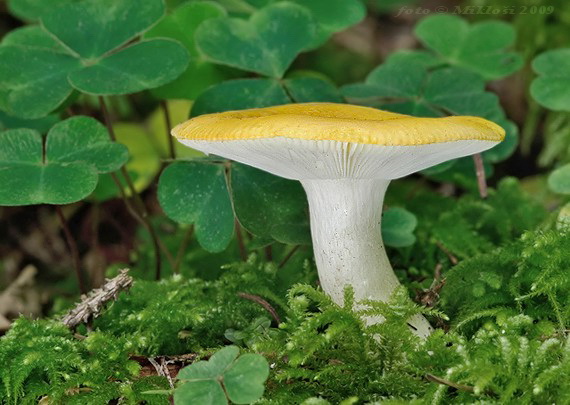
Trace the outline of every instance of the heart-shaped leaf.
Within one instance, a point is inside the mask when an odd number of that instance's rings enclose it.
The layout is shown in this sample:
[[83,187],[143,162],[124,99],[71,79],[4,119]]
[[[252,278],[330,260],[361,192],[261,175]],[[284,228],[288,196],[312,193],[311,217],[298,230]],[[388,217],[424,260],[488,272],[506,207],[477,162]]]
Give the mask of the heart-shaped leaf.
[[0,92],[2,108],[12,115],[27,118],[39,118],[59,107],[71,94],[74,87],[81,91],[99,95],[122,94],[135,92],[163,85],[177,78],[186,68],[189,56],[185,48],[176,41],[157,39],[137,43],[121,48],[147,29],[162,16],[164,9],[162,0],[149,0],[143,4],[136,0],[89,0],[80,2],[71,2],[55,8],[42,17],[43,28],[39,26],[27,27],[16,31],[5,38],[0,49]]
[[175,389],[174,398],[176,403],[198,403],[208,405],[227,405],[228,399],[237,404],[245,404],[254,402],[263,396],[264,384],[269,374],[269,366],[266,359],[262,356],[257,354],[245,354],[238,358],[239,350],[236,346],[228,346],[218,351],[207,361],[196,362],[182,369],[176,378],[183,383]]
[[32,129],[36,130],[41,133],[45,133],[56,123],[60,120],[60,117],[54,114],[39,119],[29,120],[23,119],[16,117],[11,116],[1,111],[0,112],[0,131],[10,129],[25,128]]
[[[317,24],[316,34],[315,39],[310,46],[311,49],[320,45],[326,41],[332,34],[343,30],[361,21],[366,16],[366,8],[361,0],[288,0],[289,2],[298,4],[308,9],[311,13]],[[241,14],[250,14],[262,8],[278,2],[281,0],[219,0],[230,13]]]
[[117,169],[126,162],[128,155],[124,146],[111,143],[104,127],[93,118],[85,117],[74,117],[56,124],[48,133],[44,147],[41,133],[30,129],[16,129],[0,133],[0,205],[66,204],[78,201],[88,196],[94,189],[98,180],[98,174]]
[[278,177],[246,165],[233,163],[231,173],[231,186],[233,202],[236,215],[241,224],[249,231],[258,237],[270,237],[276,240],[292,244],[310,244],[310,240],[308,212],[308,205],[304,190],[299,182]]
[[530,90],[533,98],[539,103],[545,107],[557,111],[570,111],[570,48],[564,48],[545,52],[534,59],[532,63],[533,70],[539,75],[532,83]]
[[176,162],[165,169],[160,178],[158,192],[160,205],[168,216],[175,221],[185,224],[194,224],[197,240],[203,248],[211,252],[218,252],[224,250],[228,245],[232,238],[234,226],[234,217],[224,173],[224,166],[202,162]]
[[51,11],[52,8],[57,7],[75,0],[48,0],[50,1],[42,0],[8,0],[8,8],[11,14],[25,21],[33,21],[37,20],[47,13]]
[[0,84],[6,88],[6,99],[4,106],[7,112],[13,115],[26,118],[39,118],[46,115],[64,102],[71,94],[73,90],[67,79],[69,72],[82,68],[80,60],[63,52],[62,48],[44,31],[37,27],[30,27],[15,33],[14,36],[8,36],[2,43],[0,47]]
[[132,0],[86,0],[79,2],[70,2],[52,10],[52,12],[42,16],[42,23],[45,28],[82,59],[93,59],[98,58],[126,43],[146,30],[164,15],[164,4],[162,0],[145,0],[144,2]]
[[515,42],[516,32],[510,24],[499,21],[485,21],[470,25],[462,18],[452,15],[435,15],[424,18],[415,28],[415,33],[425,46],[436,52],[444,62],[468,69],[479,74],[484,78],[489,80],[504,77],[520,69],[523,63],[522,57],[518,53],[507,51]]
[[361,21],[366,16],[366,8],[362,2],[358,0],[313,0],[309,1],[303,0],[290,0],[309,9],[317,23],[317,32],[312,47],[317,47],[323,43],[334,33],[339,32]]
[[[514,151],[518,142],[518,129],[512,122],[507,120],[496,95],[485,90],[485,82],[478,74],[456,67],[434,68],[434,58],[421,52],[399,52],[394,54],[384,63],[371,72],[364,83],[345,86],[341,90],[349,101],[410,115],[433,117],[451,115],[466,115],[479,116],[494,121],[506,129],[506,140],[483,154],[487,162],[499,162],[510,156]],[[428,169],[425,173],[438,173],[453,167],[454,163],[447,162],[433,169]]]
[[267,361],[263,356],[256,354],[244,354],[237,359],[223,374],[224,384],[229,399],[236,404],[247,404],[252,403],[262,397],[265,388],[264,384],[269,374],[269,367]]
[[166,39],[157,39],[139,42],[104,58],[92,65],[69,73],[69,81],[75,88],[85,93],[97,95],[111,95],[128,94],[160,86],[177,78],[185,69],[188,63],[188,53],[178,42]]
[[[125,167],[131,176],[135,189],[139,192],[144,191],[154,180],[159,172],[161,166],[159,153],[149,139],[150,137],[143,126],[130,123],[120,123],[114,123],[113,127],[117,142],[127,147],[130,158]],[[110,175],[105,175],[100,177],[98,185],[92,196],[99,201],[104,201],[119,196],[120,193],[114,180]]]
[[315,37],[316,25],[310,13],[306,8],[291,3],[281,2],[264,8],[253,14],[249,20],[225,17],[207,20],[199,26],[196,35],[196,42],[200,50],[211,60],[218,63],[277,78],[281,78],[296,56],[311,44]]
[[224,82],[208,89],[197,98],[192,108],[192,116],[210,113],[251,108],[259,108],[290,103],[291,101],[283,88],[277,80],[269,79],[238,79]]
[[226,10],[218,4],[210,1],[194,1],[183,4],[163,19],[145,34],[145,38],[154,38],[158,37],[174,39],[183,44],[191,56],[191,60],[185,72],[177,79],[152,91],[157,96],[161,98],[178,99],[194,99],[204,90],[213,84],[220,82],[228,76],[228,70],[206,61],[202,54],[198,52],[194,39],[195,33],[199,25],[206,20],[226,16]]
[[551,190],[557,193],[564,194],[570,194],[570,164],[567,164],[555,170],[549,175],[548,180],[548,185]]
[[300,103],[309,102],[332,102],[341,103],[343,100],[338,89],[330,82],[314,77],[296,77],[284,80],[283,81],[283,85],[286,89],[288,93],[292,98],[294,102]]
[[403,208],[398,207],[394,207],[387,210],[383,213],[382,228],[382,234],[384,243],[388,246],[397,247],[403,247],[410,246],[415,243],[416,238],[413,232],[417,225],[417,219],[415,215]]
[[68,119],[57,124],[49,131],[46,143],[46,158],[51,162],[71,163],[76,162],[84,162],[94,167],[98,173],[108,173],[116,171],[126,163],[129,157],[128,149],[121,144],[110,142],[107,129],[98,121],[91,117],[77,116]]

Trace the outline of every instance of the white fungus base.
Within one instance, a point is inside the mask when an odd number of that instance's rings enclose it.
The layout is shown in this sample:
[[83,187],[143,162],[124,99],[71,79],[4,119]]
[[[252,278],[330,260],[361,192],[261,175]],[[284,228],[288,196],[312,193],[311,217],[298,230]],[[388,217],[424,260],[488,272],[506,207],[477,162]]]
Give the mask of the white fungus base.
[[[306,191],[310,207],[311,225],[314,252],[322,287],[337,303],[342,305],[344,287],[349,284],[354,288],[356,300],[368,299],[386,301],[399,284],[386,255],[381,232],[381,213],[385,191],[391,179],[397,179],[446,161],[484,151],[495,146],[498,142],[470,140],[407,146],[390,146],[319,140],[309,140],[276,137],[261,139],[221,141],[179,140],[185,145],[208,154],[214,154],[246,164],[288,179],[300,180]],[[425,318],[418,316],[407,321],[419,336],[429,336],[431,327]],[[366,319],[372,324],[381,319]]]
[[[362,180],[341,179],[337,180],[301,180],[307,194],[310,208],[311,229],[315,259],[322,288],[337,304],[342,305],[345,285],[353,286],[356,302],[364,300],[388,301],[392,293],[400,284],[393,271],[386,253],[382,238],[381,229],[382,207],[385,191],[389,183],[389,180]],[[432,329],[426,319],[421,316],[415,316],[407,322],[419,336],[427,337]],[[365,321],[375,323],[382,320],[370,318]]]

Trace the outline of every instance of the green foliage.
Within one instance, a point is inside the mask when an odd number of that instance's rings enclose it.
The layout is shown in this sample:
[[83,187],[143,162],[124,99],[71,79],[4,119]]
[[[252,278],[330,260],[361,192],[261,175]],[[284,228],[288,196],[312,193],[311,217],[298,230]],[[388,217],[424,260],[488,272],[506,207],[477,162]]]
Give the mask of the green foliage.
[[[310,245],[307,203],[301,185],[240,164],[204,157],[180,145],[173,163],[161,173],[158,199],[167,216],[184,225],[179,227],[160,214],[150,217],[166,248],[174,252],[193,231],[186,250],[177,253],[181,274],[158,282],[138,280],[128,294],[121,294],[90,326],[72,333],[55,320],[17,320],[0,342],[0,403],[126,404],[168,404],[172,392],[179,403],[343,404],[506,403],[570,403],[569,283],[570,209],[566,198],[537,202],[545,187],[531,196],[512,178],[504,178],[485,200],[472,193],[444,197],[432,182],[398,181],[390,189],[383,221],[383,238],[400,279],[435,310],[413,305],[407,287],[397,289],[389,303],[355,302],[349,288],[341,308],[315,286],[316,272],[308,258],[310,249],[282,244]],[[475,115],[490,119],[506,129],[507,140],[483,154],[487,177],[516,150],[518,129],[506,115],[494,90],[509,83],[489,84],[522,68],[522,56],[512,50],[514,43],[528,55],[567,43],[567,8],[558,0],[555,15],[505,16],[511,23],[474,16],[436,15],[421,20],[413,30],[425,49],[393,52],[364,78],[367,67],[378,62],[373,53],[360,50],[358,30],[322,46],[333,34],[360,22],[367,13],[363,3],[374,3],[382,18],[370,14],[371,21],[400,20],[382,15],[382,11],[403,1],[317,0],[197,0],[9,0],[10,14],[32,24],[7,32],[0,45],[0,121],[0,138],[0,205],[64,204],[91,197],[100,201],[116,197],[116,185],[106,175],[126,164],[137,191],[149,190],[146,201],[152,201],[153,183],[161,170],[161,159],[170,159],[166,122],[156,97],[164,101],[173,125],[190,115],[308,101],[350,102],[419,116]],[[558,111],[569,110],[568,48],[546,51],[533,60],[532,96],[541,106]],[[557,167],[548,177],[549,188],[560,194],[569,194],[569,115],[561,111],[545,115],[544,144],[537,164]],[[190,354],[208,358],[182,369],[174,392],[165,377],[142,377],[138,356]],[[466,157],[427,170],[422,174],[435,182],[457,184],[471,191],[477,188],[473,162]],[[117,140],[129,148],[110,142],[106,128],[92,118],[76,117],[60,122],[63,111],[99,116],[97,95],[117,95],[108,99]],[[137,231],[131,274],[148,279],[151,250],[147,235]],[[438,329],[424,342],[410,332],[407,319],[423,312]],[[251,251],[267,247],[265,260],[253,255],[247,261],[219,267],[239,258],[234,229],[237,219],[245,248]],[[274,307],[283,323],[270,316],[266,308],[239,295],[255,294]],[[276,264],[291,251],[296,254],[282,266]],[[168,257],[163,260],[167,272],[174,272]],[[500,165],[497,173],[512,173],[511,168]],[[527,118],[540,122],[540,109]],[[252,351],[239,357],[237,345]],[[542,133],[526,123],[524,132]],[[539,173],[538,183],[546,183],[546,175]],[[149,90],[130,98],[120,96]],[[384,322],[369,325],[370,318]]]
[[178,42],[165,39],[157,39],[142,41],[122,47],[147,29],[162,16],[164,10],[162,0],[145,1],[143,8],[136,0],[89,0],[81,2],[65,3],[42,16],[42,26],[29,26],[13,31],[3,39],[0,48],[0,88],[4,87],[6,94],[5,108],[9,113],[26,118],[39,118],[59,107],[76,89],[85,93],[100,95],[133,93],[162,85],[175,79],[185,70],[188,63],[188,53]]
[[154,38],[158,37],[174,39],[183,44],[191,57],[190,62],[185,72],[177,79],[153,90],[153,94],[162,98],[179,99],[183,98],[193,100],[211,85],[222,81],[226,76],[225,72],[219,67],[207,61],[203,55],[198,51],[195,41],[195,34],[198,27],[204,21],[225,16],[226,12],[224,8],[212,1],[195,1],[182,4],[148,31],[143,37],[148,38]]
[[566,271],[568,264],[568,258],[565,254],[570,247],[570,239],[567,234],[556,231],[541,232],[534,231],[525,233],[521,239],[509,244],[504,247],[462,262],[446,274],[447,284],[441,293],[442,309],[455,320],[454,324],[462,329],[467,327],[472,328],[483,320],[491,318],[504,318],[519,313],[525,314],[538,321],[557,325],[563,331],[570,321],[570,312],[567,307],[569,286]]
[[269,365],[263,356],[256,354],[246,354],[239,356],[239,348],[235,346],[228,346],[218,351],[207,361],[196,362],[182,369],[177,377],[180,382],[174,393],[174,399],[176,404],[184,404],[195,402],[203,404],[220,405],[228,404],[228,400],[238,404],[246,404],[254,402],[262,397],[264,390],[264,385],[269,373]]
[[394,207],[385,211],[383,215],[382,230],[383,241],[387,246],[396,247],[404,247],[413,245],[416,239],[413,233],[417,225],[417,219],[411,212],[399,207]]
[[532,97],[539,103],[547,108],[557,111],[570,111],[570,79],[568,72],[570,65],[570,49],[566,48],[562,48],[545,52],[536,57],[532,62],[532,66],[535,72],[539,75],[532,83],[530,89]]
[[415,28],[415,33],[426,47],[436,52],[442,62],[466,68],[475,72],[487,80],[500,78],[509,75],[522,67],[523,60],[518,53],[506,51],[515,43],[516,33],[510,24],[499,21],[486,21],[470,25],[463,19],[454,15],[443,14],[428,17],[422,20]]
[[566,403],[570,401],[568,379],[562,377],[570,371],[570,339],[545,336],[537,337],[537,328],[529,316],[519,315],[482,328],[469,341],[462,338],[448,338],[436,340],[432,338],[428,345],[432,350],[428,354],[420,353],[423,362],[437,362],[437,352],[442,350],[443,343],[447,354],[448,366],[443,378],[462,387],[452,393],[450,387],[444,384],[431,387],[424,400],[434,404],[451,403],[514,403],[521,404]]
[[225,179],[225,170],[223,165],[191,162],[179,162],[169,166],[163,173],[159,185],[159,198],[162,208],[169,217],[181,223],[188,224],[194,224],[198,240],[205,249],[214,252],[225,250],[233,235],[234,223],[232,208]]
[[[198,47],[209,59],[218,63],[280,79],[298,54],[315,40],[315,26],[312,21],[312,16],[306,8],[287,2],[280,2],[266,7],[254,13],[248,21],[235,18],[221,18],[208,20],[201,24],[196,34],[196,39]],[[286,36],[287,42],[283,40]]]
[[236,215],[242,225],[253,234],[260,237],[268,237],[283,243],[310,245],[310,235],[308,221],[308,206],[304,192],[299,182],[283,179],[254,168],[239,164],[232,164],[231,175],[231,185],[233,204]]
[[[342,88],[342,92],[349,102],[375,107],[406,114],[431,117],[454,115],[469,115],[480,116],[496,122],[506,129],[506,140],[483,154],[484,159],[491,163],[502,161],[513,153],[517,143],[518,131],[515,125],[507,120],[495,94],[486,91],[484,78],[461,67],[437,67],[438,63],[434,56],[423,51],[404,51],[394,53],[382,64],[369,73],[364,83],[347,85]],[[429,174],[437,170],[441,172],[454,168],[461,172],[465,164],[455,167],[456,164],[469,159],[465,158],[445,163],[438,167],[425,172]],[[472,164],[469,168],[468,177],[472,178]]]
[[22,318],[14,324],[7,335],[2,338],[0,346],[0,361],[5,365],[18,363],[18,367],[3,367],[0,371],[0,402],[8,404],[35,404],[39,398],[46,397],[53,403],[61,403],[65,398],[65,403],[73,404],[90,403],[105,403],[123,396],[128,391],[135,402],[148,399],[149,403],[164,404],[164,401],[153,401],[152,397],[142,394],[145,389],[165,387],[164,379],[146,379],[138,377],[140,366],[129,358],[129,353],[135,348],[128,338],[115,338],[110,335],[98,332],[92,333],[83,340],[79,340],[63,325],[55,321],[32,321]]
[[451,252],[461,258],[466,259],[476,255],[488,253],[496,247],[506,244],[521,236],[524,231],[534,229],[545,219],[546,215],[545,209],[528,195],[522,191],[518,182],[512,178],[505,178],[499,184],[498,188],[490,192],[489,198],[484,201],[474,196],[466,196],[458,201],[451,210],[441,213],[437,222],[433,225],[432,232],[433,236]]
[[104,126],[92,118],[78,116],[58,123],[49,131],[44,145],[41,133],[30,129],[15,129],[0,133],[0,205],[65,204],[75,202],[88,196],[96,187],[99,173],[108,173],[118,169],[129,159],[125,146],[111,142]]
[[119,336],[130,336],[137,349],[141,353],[151,355],[195,352],[203,348],[214,347],[223,343],[226,330],[247,328],[252,319],[267,314],[260,305],[238,296],[239,291],[261,296],[279,308],[283,308],[285,304],[278,290],[288,287],[277,283],[278,277],[276,266],[271,264],[261,264],[253,255],[249,261],[229,266],[219,279],[212,281],[197,279],[184,279],[178,276],[160,282],[140,281],[133,287],[130,294],[121,296],[109,309],[107,313],[96,320],[96,327]]
[[567,164],[555,170],[549,175],[548,180],[548,184],[551,190],[557,193],[564,194],[570,194],[570,164]]

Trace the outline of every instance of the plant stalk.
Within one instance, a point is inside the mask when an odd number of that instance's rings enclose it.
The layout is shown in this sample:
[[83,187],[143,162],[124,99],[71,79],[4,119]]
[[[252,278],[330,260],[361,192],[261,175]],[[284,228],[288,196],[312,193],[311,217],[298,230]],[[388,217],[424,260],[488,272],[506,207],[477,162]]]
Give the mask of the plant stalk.
[[86,280],[87,278],[82,268],[80,259],[79,250],[71,232],[64,214],[63,211],[59,205],[55,205],[55,209],[65,236],[66,241],[71,255],[76,276],[81,294],[86,294],[89,289],[87,285],[88,284]]
[[167,102],[163,99],[160,104],[163,112],[166,128],[166,134],[168,145],[169,151],[169,155],[170,159],[176,159],[176,154],[174,141],[174,137],[170,133],[171,128],[172,130],[172,125]]
[[[160,244],[158,236],[149,220],[149,213],[144,202],[136,190],[129,174],[124,165],[121,169],[121,172],[126,182],[132,197],[137,201],[138,207],[133,209],[131,213],[137,212],[136,218],[145,228],[148,232],[152,240],[155,257],[155,276],[156,280],[160,280],[161,276],[161,257]],[[99,96],[100,107],[110,136],[113,141],[116,142],[116,137],[109,112],[105,100],[103,96]],[[120,182],[113,173],[113,178],[121,191],[122,197],[128,207],[127,197]]]
[[[314,253],[322,288],[336,303],[342,306],[344,298],[344,289],[348,284],[353,288],[356,302],[364,300],[388,301],[392,293],[400,284],[391,266],[384,247],[381,230],[382,209],[385,192],[390,180],[378,179],[348,179],[326,180],[301,180],[309,201],[311,229]],[[427,337],[433,329],[423,316],[418,315],[409,319],[408,323],[418,336]],[[364,320],[370,325],[384,321],[377,318],[368,318]]]
[[478,186],[480,196],[482,199],[486,199],[488,195],[488,190],[484,165],[481,153],[473,154],[473,158],[475,166]]

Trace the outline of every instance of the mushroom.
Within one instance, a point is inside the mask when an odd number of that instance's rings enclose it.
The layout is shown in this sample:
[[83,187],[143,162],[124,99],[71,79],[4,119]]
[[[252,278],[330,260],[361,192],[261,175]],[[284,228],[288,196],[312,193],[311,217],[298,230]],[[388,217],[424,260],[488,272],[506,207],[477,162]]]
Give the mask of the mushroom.
[[[309,203],[311,232],[315,259],[322,288],[338,304],[342,305],[345,285],[353,286],[356,302],[366,299],[387,301],[399,282],[389,262],[382,239],[381,226],[383,200],[389,182],[448,160],[484,151],[503,140],[505,133],[500,126],[479,117],[456,116],[441,118],[420,118],[353,105],[329,103],[302,103],[263,108],[203,115],[186,121],[173,129],[172,134],[183,144],[208,154],[213,154],[237,161],[285,178],[299,180],[305,189]],[[407,320],[417,335],[425,337],[431,332],[431,326],[425,318],[419,315]],[[369,323],[379,323],[382,319],[365,319]]]

